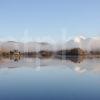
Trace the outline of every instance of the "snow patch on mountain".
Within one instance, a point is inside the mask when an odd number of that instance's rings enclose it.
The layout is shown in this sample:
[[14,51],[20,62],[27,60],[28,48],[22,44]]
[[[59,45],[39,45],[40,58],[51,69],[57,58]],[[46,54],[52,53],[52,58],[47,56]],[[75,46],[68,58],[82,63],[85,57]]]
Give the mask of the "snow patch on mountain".
[[14,49],[21,51],[21,52],[25,52],[30,51],[28,52],[34,51],[47,50],[54,51],[64,49],[80,48],[84,50],[91,51],[95,51],[99,50],[100,52],[100,37],[97,37],[87,38],[83,36],[80,36],[76,37],[68,41],[67,42],[67,39],[65,43],[59,43],[53,44],[45,42],[27,42],[27,43],[12,41],[3,41],[1,42],[0,40],[0,50],[5,51],[16,50]]

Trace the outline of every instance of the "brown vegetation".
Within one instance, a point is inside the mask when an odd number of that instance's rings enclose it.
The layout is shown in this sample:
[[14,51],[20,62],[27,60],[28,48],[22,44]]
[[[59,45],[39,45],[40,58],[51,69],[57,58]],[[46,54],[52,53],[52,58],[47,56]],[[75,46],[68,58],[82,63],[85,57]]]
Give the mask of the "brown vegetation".
[[37,56],[41,58],[49,58],[53,56],[54,57],[63,57],[67,58],[69,56],[82,56],[91,55],[89,56],[94,55],[92,56],[97,55],[99,56],[100,55],[100,51],[92,51],[88,52],[83,50],[79,48],[72,48],[74,49],[66,50],[61,50],[54,52],[55,51],[43,50],[38,52],[38,53],[34,51],[32,52],[20,52],[17,50],[13,50],[8,52],[6,51],[0,51],[0,56],[5,57],[13,57],[11,56],[20,57],[22,56],[27,57],[37,57]]

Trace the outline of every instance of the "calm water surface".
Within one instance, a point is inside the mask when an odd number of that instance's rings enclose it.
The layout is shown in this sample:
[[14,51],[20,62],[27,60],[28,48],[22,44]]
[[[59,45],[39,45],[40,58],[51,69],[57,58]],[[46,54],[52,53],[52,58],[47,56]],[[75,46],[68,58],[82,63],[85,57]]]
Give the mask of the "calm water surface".
[[25,58],[23,59],[18,60],[20,61],[15,60],[15,61],[7,59],[0,59],[0,100],[100,100],[100,59],[86,59],[81,61],[81,60],[75,61],[77,60],[69,60],[49,59],[37,59],[29,58]]

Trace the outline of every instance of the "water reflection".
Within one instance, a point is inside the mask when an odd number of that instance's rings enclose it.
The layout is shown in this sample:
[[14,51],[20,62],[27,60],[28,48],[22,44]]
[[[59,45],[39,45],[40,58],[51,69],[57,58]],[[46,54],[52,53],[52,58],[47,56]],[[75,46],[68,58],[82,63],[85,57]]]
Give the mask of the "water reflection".
[[39,69],[43,67],[52,67],[50,66],[65,68],[70,68],[70,69],[79,73],[82,73],[90,71],[95,72],[100,72],[100,59],[98,58],[89,57],[77,56],[72,56],[64,58],[48,58],[48,59],[46,58],[42,59],[44,58],[39,58],[27,57],[11,56],[9,57],[0,57],[0,68],[19,68],[23,66],[26,67],[28,67],[37,68],[35,69],[39,68]]
[[96,73],[100,73],[100,59],[98,58],[91,57],[75,56],[64,58],[44,58],[24,57],[13,56],[9,57],[0,57],[0,100],[100,100],[100,75],[98,74],[93,74]]

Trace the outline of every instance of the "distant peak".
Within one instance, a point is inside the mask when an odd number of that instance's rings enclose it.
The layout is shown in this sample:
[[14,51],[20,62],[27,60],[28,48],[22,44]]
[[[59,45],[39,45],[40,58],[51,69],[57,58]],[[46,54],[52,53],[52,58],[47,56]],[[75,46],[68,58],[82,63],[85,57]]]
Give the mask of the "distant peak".
[[79,36],[74,38],[74,42],[78,43],[82,42],[80,41],[83,40],[87,39],[83,36]]

